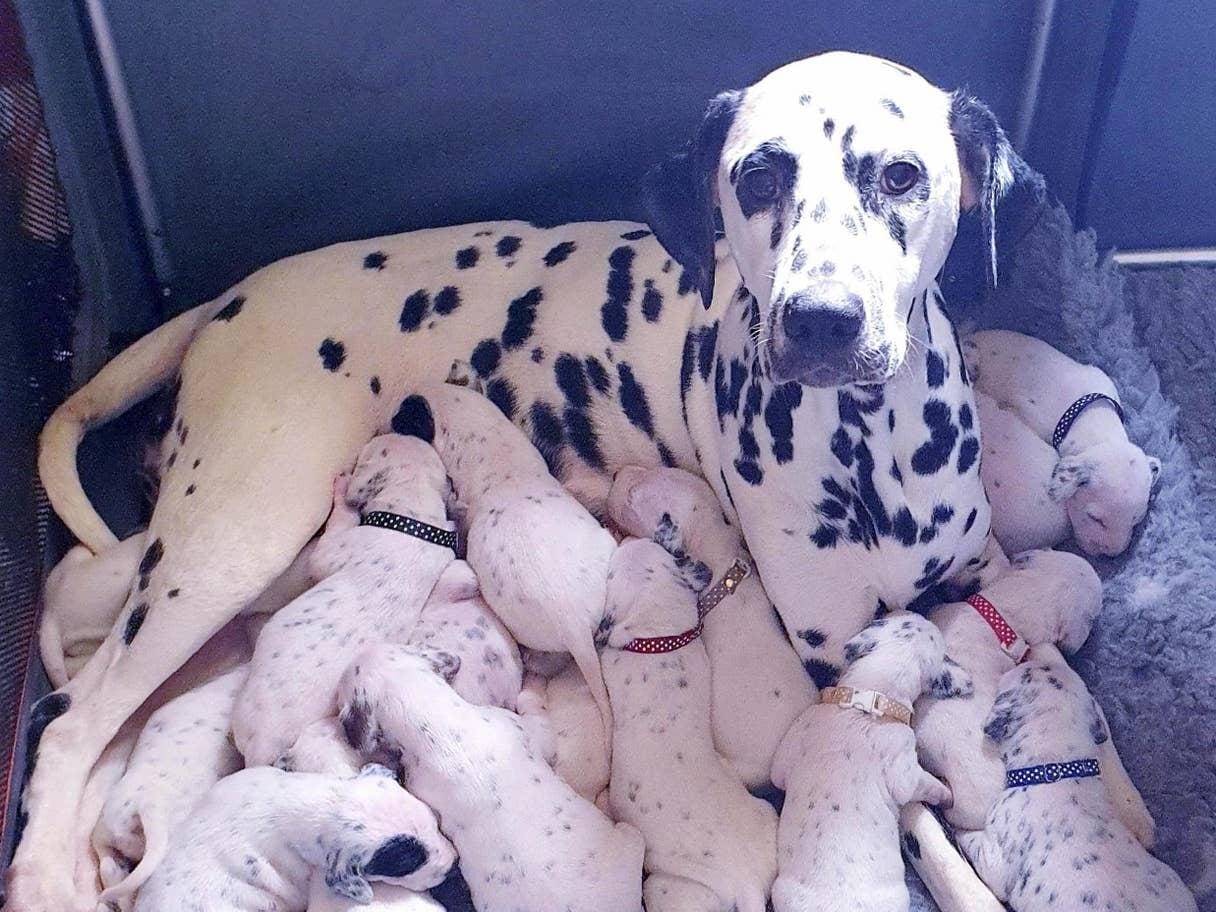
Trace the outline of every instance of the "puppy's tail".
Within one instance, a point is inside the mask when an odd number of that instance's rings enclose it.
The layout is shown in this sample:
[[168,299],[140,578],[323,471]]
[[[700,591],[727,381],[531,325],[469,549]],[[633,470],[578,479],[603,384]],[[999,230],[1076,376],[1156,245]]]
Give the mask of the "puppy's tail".
[[571,649],[572,657],[588,685],[599,710],[604,726],[606,744],[612,745],[613,719],[607,690],[603,677],[601,664],[593,641],[589,637],[584,641],[579,641]]
[[108,902],[111,908],[127,910],[132,907],[135,894],[149,878],[166,854],[168,845],[168,833],[165,828],[156,826],[146,827],[147,821],[145,821],[145,845],[143,855],[138,863],[125,878],[103,890],[98,900],[98,906],[104,908]]
[[221,301],[212,301],[189,310],[159,327],[130,346],[104,366],[93,378],[64,402],[48,420],[41,433],[38,467],[42,484],[55,511],[74,535],[94,554],[117,543],[116,537],[93,507],[82,487],[76,463],[77,448],[87,430],[120,414],[149,395],[176,375],[186,351],[200,328],[215,316],[221,305]]

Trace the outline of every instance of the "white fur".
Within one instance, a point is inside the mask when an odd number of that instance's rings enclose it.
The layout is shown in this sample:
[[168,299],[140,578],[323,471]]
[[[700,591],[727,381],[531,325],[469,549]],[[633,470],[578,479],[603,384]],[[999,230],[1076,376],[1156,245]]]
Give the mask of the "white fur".
[[[330,889],[365,903],[373,897],[369,881],[380,880],[414,890],[425,890],[440,883],[456,859],[452,846],[439,832],[432,812],[397,784],[383,767],[370,766],[355,779],[342,779],[307,773],[288,773],[272,768],[245,769],[219,782],[171,838],[167,855],[137,896],[135,912],[167,912],[171,910],[197,910],[201,912],[306,912],[312,872],[320,871]],[[378,849],[398,838],[415,839],[425,850],[425,861],[413,872],[399,876],[374,873],[371,868]]]
[[[750,788],[768,783],[773,755],[786,731],[803,710],[815,701],[816,690],[779,626],[758,574],[753,571],[705,620],[703,640],[712,671],[711,679],[713,738],[718,751],[731,762]],[[609,516],[632,536],[653,537],[666,516],[675,527],[689,556],[708,565],[717,583],[736,559],[747,557],[739,530],[726,520],[711,488],[701,479],[679,469],[624,468],[618,472],[609,499]]]
[[[596,803],[608,786],[610,777],[610,740],[604,728],[604,722],[590,689],[576,665],[568,664],[547,681],[539,674],[531,673],[527,676],[519,708],[521,713],[539,714],[546,722],[553,745],[553,768],[560,778],[586,800]],[[524,694],[530,702],[525,707]]]
[[[1060,446],[1049,491],[1053,499],[1066,505],[1073,532],[1080,546],[1089,554],[1116,555],[1127,549],[1136,525],[1143,519],[1162,464],[1129,441],[1124,427],[1111,405],[1099,401],[1080,414]],[[1042,440],[1050,444],[1055,427],[1069,406],[1085,393],[1102,393],[1118,400],[1118,393],[1109,377],[1097,367],[1079,364],[1041,340],[1002,329],[974,333],[964,341],[963,351],[977,389],[1015,413]]]
[[390,884],[373,884],[371,902],[360,902],[335,894],[326,887],[323,876],[314,874],[308,901],[307,912],[444,912],[444,907],[426,894]]
[[[899,912],[909,907],[897,821],[902,807],[910,802],[949,803],[950,790],[922,769],[917,760],[913,729],[899,722],[875,718],[857,710],[834,705],[816,705],[806,710],[787,734],[773,763],[773,783],[787,792],[779,826],[779,874],[772,892],[775,912]],[[852,640],[845,652],[860,656],[846,667],[840,684],[879,692],[908,706],[925,690],[966,694],[971,686],[963,670],[947,664],[942,637],[928,621],[907,612],[895,612],[877,621]]]
[[[985,830],[960,834],[960,844],[982,877],[1015,912],[1045,912],[1049,910],[1116,909],[1143,912],[1186,912],[1197,908],[1195,900],[1176,873],[1148,853],[1121,821],[1101,778],[1083,778],[1003,790],[987,818]],[[985,729],[996,738],[1006,769],[1091,758],[1109,734],[1097,705],[1084,685],[1053,646],[1034,647],[1025,665],[1006,672]]]
[[234,740],[250,766],[272,763],[294,743],[308,724],[336,714],[335,690],[347,663],[366,645],[383,640],[403,642],[412,632],[429,593],[455,556],[451,550],[393,530],[358,525],[358,512],[343,499],[345,490],[364,513],[382,509],[442,527],[447,523],[443,499],[447,478],[433,448],[417,439],[388,435],[372,439],[363,449],[348,488],[338,485],[333,515],[312,556],[313,570],[322,581],[277,613],[263,629],[257,641],[248,682],[239,697],[233,719]]
[[364,751],[378,748],[400,756],[408,787],[439,814],[444,832],[459,850],[461,867],[478,911],[562,909],[571,912],[640,912],[643,845],[639,833],[627,824],[614,824],[560,780],[535,749],[516,715],[495,707],[476,707],[461,698],[438,673],[455,674],[457,659],[443,653],[420,654],[407,648],[380,646],[361,654],[342,681],[343,719],[349,735]]
[[603,617],[607,568],[616,546],[615,540],[551,474],[537,449],[484,395],[444,383],[427,391],[426,399],[434,416],[436,447],[452,481],[460,522],[467,535],[467,561],[475,570],[486,601],[520,644],[540,650],[569,652],[587,681],[607,723],[611,717],[592,638]]
[[698,639],[676,651],[652,655],[625,651],[621,648],[634,638],[672,635],[694,627],[697,619],[696,593],[670,554],[654,542],[636,539],[622,543],[613,559],[607,608],[613,625],[601,661],[614,712],[613,744],[609,806],[614,818],[636,825],[646,841],[646,910],[650,912],[763,912],[776,871],[776,815],[771,806],[749,794],[737,771],[714,749],[710,721],[710,665],[705,646]]

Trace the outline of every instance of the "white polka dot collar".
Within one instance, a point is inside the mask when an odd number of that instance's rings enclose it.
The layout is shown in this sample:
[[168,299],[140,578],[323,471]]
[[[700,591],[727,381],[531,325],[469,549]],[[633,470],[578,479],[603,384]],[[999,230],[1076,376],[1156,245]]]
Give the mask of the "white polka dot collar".
[[361,516],[360,525],[387,529],[408,535],[429,543],[450,549],[455,552],[457,548],[457,533],[453,530],[443,529],[420,521],[411,517],[384,511],[371,511]]
[[1011,789],[1057,782],[1062,779],[1099,777],[1100,773],[1099,761],[1095,758],[1088,758],[1057,763],[1048,763],[1034,766],[1008,770],[1006,774],[1006,788]]

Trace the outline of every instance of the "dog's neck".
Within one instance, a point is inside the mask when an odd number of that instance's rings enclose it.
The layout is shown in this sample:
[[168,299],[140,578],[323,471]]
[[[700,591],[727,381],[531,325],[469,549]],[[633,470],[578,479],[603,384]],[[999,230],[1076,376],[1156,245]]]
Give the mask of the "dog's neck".
[[359,508],[362,515],[379,511],[406,516],[428,524],[448,528],[448,519],[443,497],[441,492],[423,484],[394,484],[390,483]]
[[903,661],[890,650],[878,650],[857,660],[845,669],[840,678],[840,685],[862,690],[874,690],[897,702],[912,706],[921,693],[919,674],[914,662]]

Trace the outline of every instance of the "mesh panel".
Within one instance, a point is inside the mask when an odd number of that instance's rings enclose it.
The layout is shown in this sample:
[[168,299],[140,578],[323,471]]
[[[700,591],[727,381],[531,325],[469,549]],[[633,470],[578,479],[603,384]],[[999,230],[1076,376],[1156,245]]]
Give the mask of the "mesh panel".
[[41,424],[64,395],[70,378],[71,331],[78,303],[77,274],[70,247],[66,209],[17,17],[10,0],[0,0],[0,493],[0,681],[0,808],[7,808],[2,844],[11,847],[11,800],[18,785],[21,709],[27,702],[36,631],[37,599],[51,524],[51,512],[36,479],[36,441]]

